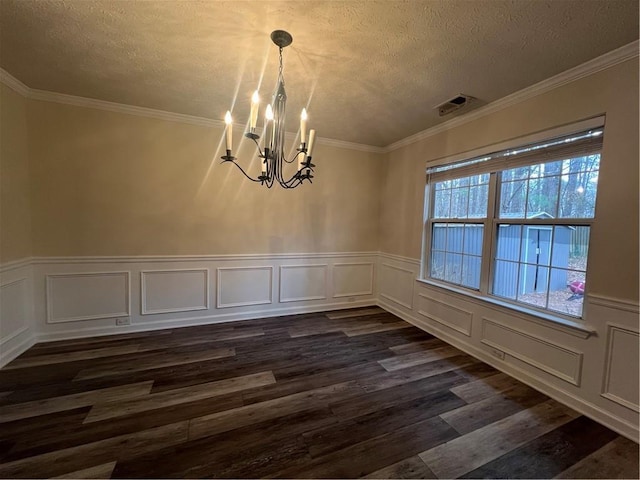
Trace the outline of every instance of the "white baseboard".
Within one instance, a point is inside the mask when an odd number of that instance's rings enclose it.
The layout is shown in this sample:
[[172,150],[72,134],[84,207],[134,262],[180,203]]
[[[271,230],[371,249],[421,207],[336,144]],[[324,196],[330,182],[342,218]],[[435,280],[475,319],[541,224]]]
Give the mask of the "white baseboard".
[[37,339],[35,335],[29,329],[19,343],[8,349],[2,348],[0,352],[0,369],[25,352],[30,348],[37,343]]
[[419,328],[433,335],[472,356],[511,376],[550,397],[572,408],[590,418],[610,428],[620,434],[632,440],[637,442],[639,432],[637,427],[621,418],[616,416],[596,405],[569,393],[533,376],[528,372],[508,363],[500,361],[480,349],[420,320],[412,315],[396,307],[389,302],[379,299],[377,305]]

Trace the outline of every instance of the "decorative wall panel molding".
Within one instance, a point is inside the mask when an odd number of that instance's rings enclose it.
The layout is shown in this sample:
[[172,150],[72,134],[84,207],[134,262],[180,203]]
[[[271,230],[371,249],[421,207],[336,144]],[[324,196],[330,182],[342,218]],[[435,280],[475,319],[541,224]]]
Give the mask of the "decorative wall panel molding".
[[46,294],[46,316],[47,323],[57,323],[92,320],[130,316],[130,271],[121,271],[119,272],[106,272],[49,274],[45,274]]
[[454,305],[443,302],[425,294],[419,292],[419,304],[418,313],[442,325],[467,336],[471,336],[471,332],[473,321],[473,312],[464,309]]
[[217,270],[217,308],[225,308],[251,306],[256,305],[269,304],[273,303],[273,294],[272,290],[273,278],[273,266],[239,266],[237,267],[219,267]]
[[406,308],[413,309],[413,289],[415,281],[416,273],[412,270],[407,269],[387,263],[382,263],[380,270],[380,285],[379,294],[380,296]]
[[27,278],[23,277],[6,283],[0,286],[0,346],[6,344],[29,329],[29,318],[28,311],[29,299],[27,282]]
[[335,263],[333,267],[333,298],[362,296],[365,295],[373,295],[374,291],[374,263],[370,262],[364,262],[360,263]]
[[640,360],[639,355],[640,333],[635,329],[612,323],[607,323],[605,371],[602,390],[602,396],[625,407],[638,412],[640,411],[639,400],[639,382],[640,372],[639,366]]
[[576,386],[580,386],[583,355],[582,353],[534,335],[517,328],[483,317],[481,343],[501,351],[517,359]]
[[302,301],[319,300],[323,300],[327,298],[327,278],[328,264],[311,264],[307,265],[286,265],[280,266],[280,283],[279,300],[281,303]]
[[141,315],[185,312],[188,311],[209,310],[209,269],[204,269],[149,270],[140,272],[141,288]]

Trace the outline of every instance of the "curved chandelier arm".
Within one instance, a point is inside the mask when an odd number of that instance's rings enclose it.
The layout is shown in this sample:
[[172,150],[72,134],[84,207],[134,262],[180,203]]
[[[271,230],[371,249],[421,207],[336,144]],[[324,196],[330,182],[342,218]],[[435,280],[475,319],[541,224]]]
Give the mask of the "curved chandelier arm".
[[224,160],[221,163],[231,162],[232,163],[240,170],[245,177],[254,182],[261,182],[261,180],[259,179],[255,179],[249,176],[244,170],[237,162],[236,164],[235,158],[231,157],[220,157]]

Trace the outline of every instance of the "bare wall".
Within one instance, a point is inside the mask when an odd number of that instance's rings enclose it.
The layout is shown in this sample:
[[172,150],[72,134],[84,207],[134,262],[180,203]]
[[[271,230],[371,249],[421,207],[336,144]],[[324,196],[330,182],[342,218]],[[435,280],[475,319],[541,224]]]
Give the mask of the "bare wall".
[[420,258],[422,229],[425,176],[425,167],[433,160],[475,149],[602,114],[606,115],[604,146],[599,181],[596,215],[590,243],[589,272],[590,293],[621,299],[637,301],[639,292],[638,271],[639,260],[638,253],[639,209],[638,195],[639,163],[638,140],[638,59],[636,58],[558,88],[508,108],[454,128],[391,152],[384,168],[384,184],[382,191],[380,235],[380,251],[412,258]]
[[[248,181],[232,164],[220,164],[223,130],[87,108],[30,100],[29,115],[34,254],[40,256],[133,255],[173,255],[377,251],[382,154],[338,148],[319,144],[314,153],[317,175],[313,184],[286,191],[277,186],[270,190]],[[245,139],[238,155],[253,175],[257,175],[260,167],[254,150]],[[235,129],[236,142],[242,138],[240,128]]]
[[29,257],[32,253],[31,240],[31,218],[29,192],[29,167],[27,133],[27,99],[0,83],[0,264]]

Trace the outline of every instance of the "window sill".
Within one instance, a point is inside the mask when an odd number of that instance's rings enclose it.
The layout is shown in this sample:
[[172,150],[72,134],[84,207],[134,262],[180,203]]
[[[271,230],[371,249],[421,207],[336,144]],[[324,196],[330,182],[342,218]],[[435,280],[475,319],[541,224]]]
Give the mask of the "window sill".
[[421,283],[429,286],[444,290],[464,298],[464,300],[471,301],[485,307],[492,308],[504,314],[506,309],[511,313],[516,312],[516,316],[525,320],[530,321],[585,339],[596,333],[595,328],[577,320],[570,319],[541,312],[531,309],[499,300],[493,297],[489,297],[453,286],[435,281],[418,278],[416,280]]

